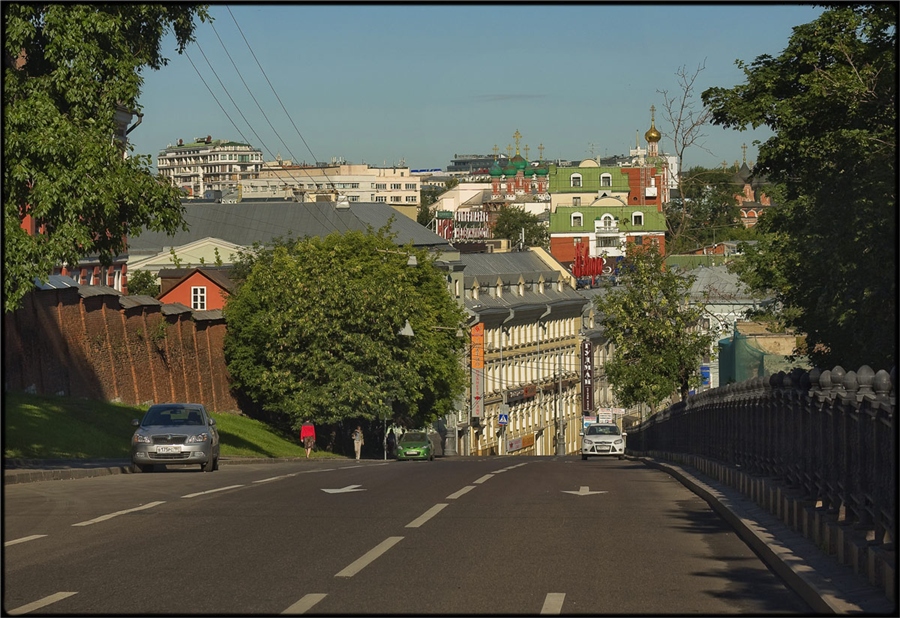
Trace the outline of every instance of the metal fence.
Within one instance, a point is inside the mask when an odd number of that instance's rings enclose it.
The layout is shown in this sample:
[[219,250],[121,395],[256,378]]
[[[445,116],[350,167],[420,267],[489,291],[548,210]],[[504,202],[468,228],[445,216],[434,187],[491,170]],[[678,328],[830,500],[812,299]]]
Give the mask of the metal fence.
[[854,373],[838,366],[831,370],[794,370],[732,384],[695,395],[628,429],[629,451],[655,451],[697,455],[736,467],[750,474],[774,478],[848,522],[874,531],[874,544],[896,543],[897,422],[896,417],[896,367],[889,372],[864,366]]

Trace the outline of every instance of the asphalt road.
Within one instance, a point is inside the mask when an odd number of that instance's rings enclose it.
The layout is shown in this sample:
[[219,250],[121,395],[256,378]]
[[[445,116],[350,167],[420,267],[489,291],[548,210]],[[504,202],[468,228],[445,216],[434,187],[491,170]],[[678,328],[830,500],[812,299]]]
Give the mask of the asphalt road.
[[667,473],[632,460],[582,460],[576,457],[444,458],[432,462],[322,461],[226,466],[209,475],[194,467],[150,474],[133,474],[10,485],[4,488],[3,612],[51,614],[416,614],[721,614],[812,613],[802,600],[787,588],[709,506]]

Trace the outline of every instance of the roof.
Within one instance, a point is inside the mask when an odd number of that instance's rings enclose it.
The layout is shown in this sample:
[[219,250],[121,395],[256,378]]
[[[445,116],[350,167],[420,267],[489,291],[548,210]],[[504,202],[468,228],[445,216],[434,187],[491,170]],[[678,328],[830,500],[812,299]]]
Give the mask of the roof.
[[742,303],[765,300],[761,297],[753,294],[739,279],[737,274],[729,272],[726,266],[719,265],[710,267],[701,267],[690,270],[687,274],[695,278],[690,290],[691,299],[701,299],[704,293],[709,293],[709,301],[718,304],[730,302]]
[[166,293],[179,285],[195,273],[201,274],[221,288],[229,292],[234,289],[234,284],[230,278],[231,268],[217,268],[195,267],[197,268],[177,269],[161,269],[157,275],[162,279],[174,279],[175,281],[166,291]]
[[257,242],[265,244],[278,237],[323,237],[333,232],[360,231],[364,232],[370,227],[376,230],[386,225],[392,216],[391,231],[396,233],[397,245],[411,244],[415,247],[441,251],[454,251],[448,241],[384,203],[351,203],[348,209],[336,209],[333,202],[320,202],[302,203],[289,201],[265,202],[245,200],[234,204],[184,201],[184,218],[188,226],[188,231],[178,231],[173,235],[144,229],[138,236],[129,238],[129,251],[131,255],[160,253],[171,247],[178,247],[206,237],[218,238],[246,248]]
[[[632,206],[628,205],[613,205],[593,206],[558,206],[555,212],[550,214],[550,220],[549,229],[551,233],[575,233],[579,232],[594,233],[594,221],[606,214],[610,214],[618,219],[616,227],[619,232],[632,234],[664,232],[667,228],[664,213],[658,211],[655,205]],[[571,225],[571,215],[579,212],[582,216],[582,226]],[[643,225],[632,225],[632,213],[641,213],[643,217]]]

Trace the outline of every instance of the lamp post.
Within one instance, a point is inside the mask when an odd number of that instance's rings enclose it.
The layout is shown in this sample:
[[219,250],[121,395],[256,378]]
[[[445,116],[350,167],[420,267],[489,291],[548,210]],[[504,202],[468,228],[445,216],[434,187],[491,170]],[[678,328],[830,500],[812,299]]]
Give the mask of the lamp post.
[[[456,445],[457,437],[457,407],[453,412],[447,415],[447,421],[445,425],[444,436],[444,441],[443,456],[455,456],[458,454]],[[465,332],[461,326],[453,327],[432,326],[431,328],[435,330],[440,330],[455,331],[456,337],[461,338],[465,337]]]

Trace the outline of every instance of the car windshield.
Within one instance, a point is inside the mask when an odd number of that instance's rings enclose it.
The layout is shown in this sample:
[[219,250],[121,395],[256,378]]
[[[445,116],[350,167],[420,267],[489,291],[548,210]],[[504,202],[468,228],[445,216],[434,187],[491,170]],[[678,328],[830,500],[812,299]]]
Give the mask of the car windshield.
[[595,425],[588,427],[586,435],[619,435],[619,430],[617,426],[613,425]]
[[419,432],[408,432],[401,437],[399,443],[418,443],[426,441],[426,437],[425,433]]
[[168,407],[151,407],[143,418],[141,425],[146,426],[170,426],[193,425],[203,425],[202,416],[199,409],[173,406]]

